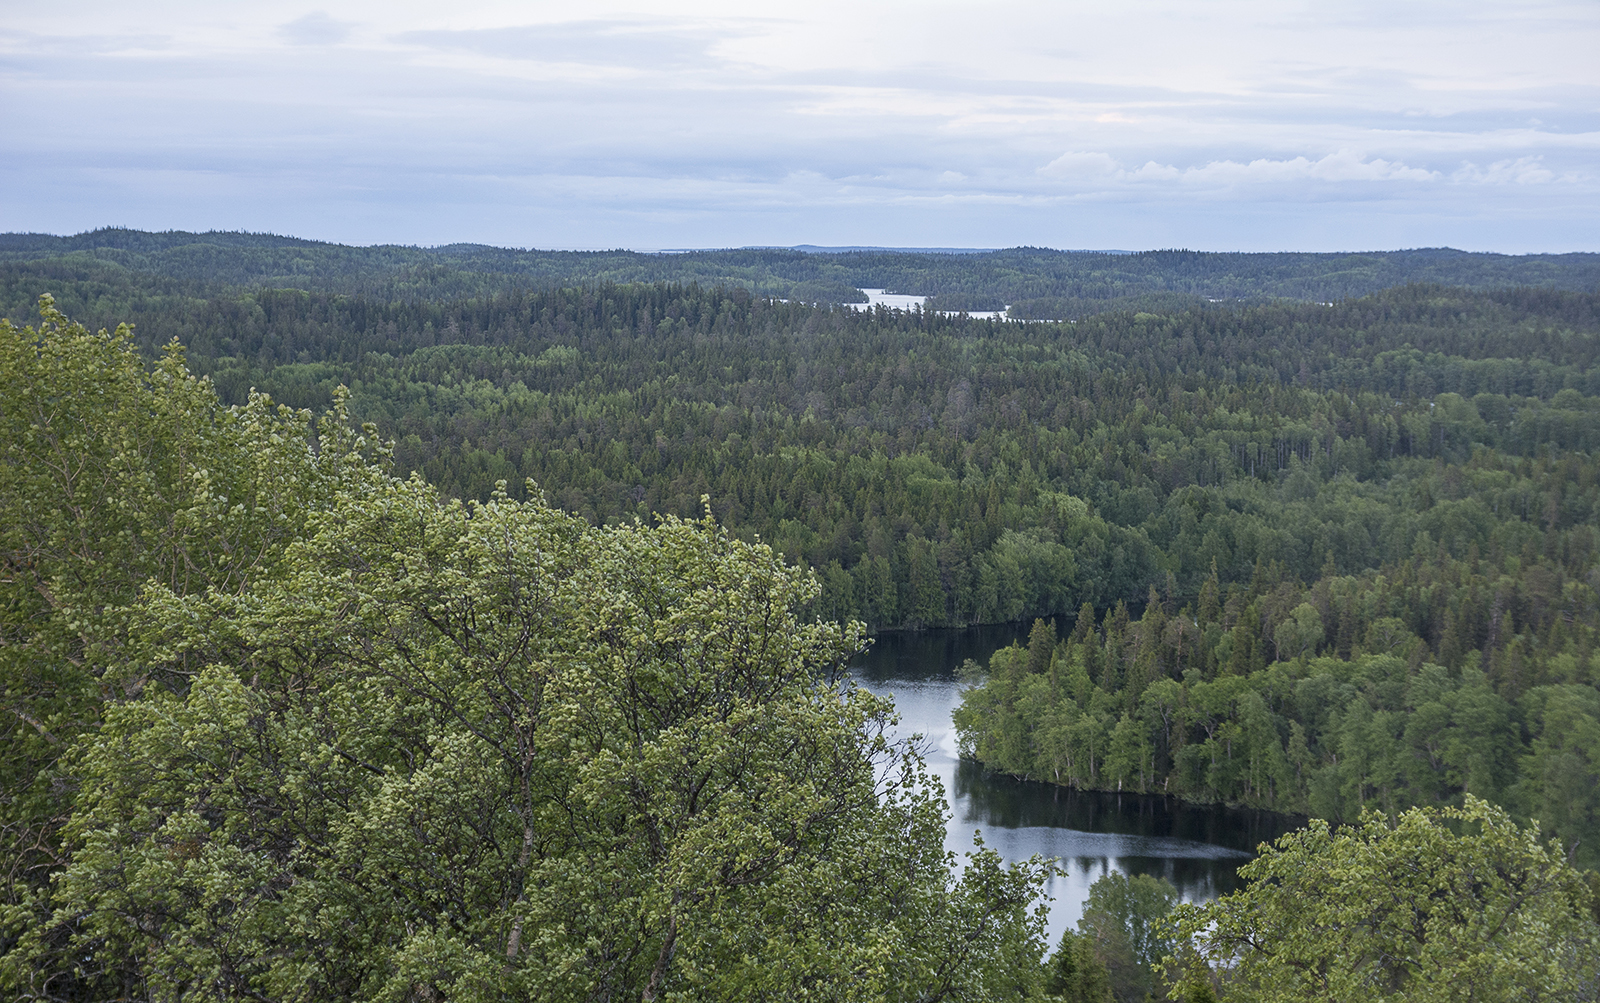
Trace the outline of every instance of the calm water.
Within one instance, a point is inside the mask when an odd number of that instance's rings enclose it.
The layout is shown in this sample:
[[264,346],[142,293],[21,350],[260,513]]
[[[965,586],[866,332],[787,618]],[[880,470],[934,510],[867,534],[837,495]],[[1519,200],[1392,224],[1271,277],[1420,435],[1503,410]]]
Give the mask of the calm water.
[[[912,295],[887,293],[882,289],[864,289],[860,290],[868,297],[868,304],[848,304],[853,309],[870,310],[879,305],[894,309],[909,310],[917,306],[925,305],[927,297]],[[983,311],[969,312],[969,316],[978,319],[989,319],[1002,320],[1006,319],[1004,310],[998,311]],[[954,316],[957,312],[952,311],[939,311],[943,314]]]
[[959,759],[951,715],[965,686],[955,676],[960,663],[969,657],[985,665],[991,653],[1015,640],[1026,642],[1024,625],[881,635],[871,651],[860,657],[851,673],[858,683],[876,693],[893,695],[900,714],[899,736],[923,735],[921,746],[930,771],[942,781],[951,808],[945,846],[960,855],[974,848],[974,832],[981,830],[984,843],[1008,860],[1023,860],[1035,854],[1058,859],[1067,871],[1045,888],[1052,899],[1049,935],[1052,945],[1066,928],[1076,924],[1090,885],[1108,871],[1162,875],[1177,886],[1186,901],[1204,901],[1241,886],[1235,869],[1252,858],[1257,844],[1273,839],[1299,824],[1297,819],[1272,813],[1194,806],[1163,796],[1085,792],[998,775]]

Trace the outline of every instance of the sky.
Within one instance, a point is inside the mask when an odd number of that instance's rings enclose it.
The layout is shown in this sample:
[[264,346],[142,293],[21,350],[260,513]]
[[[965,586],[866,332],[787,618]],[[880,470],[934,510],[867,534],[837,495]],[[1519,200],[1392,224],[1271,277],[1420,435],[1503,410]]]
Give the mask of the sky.
[[474,242],[516,247],[652,249],[762,245],[1360,250],[1439,246],[1510,253],[1600,251],[1600,2],[1231,2],[1223,0],[1084,2],[855,2],[483,3],[80,2],[0,0],[0,126],[11,139],[0,165],[0,231],[73,233],[101,226],[265,231],[353,244]]

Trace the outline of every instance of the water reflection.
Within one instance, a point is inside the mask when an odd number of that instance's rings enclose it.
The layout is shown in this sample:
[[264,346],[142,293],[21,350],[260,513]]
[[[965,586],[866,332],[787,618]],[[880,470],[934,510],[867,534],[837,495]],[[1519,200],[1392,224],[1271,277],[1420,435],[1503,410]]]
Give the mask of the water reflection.
[[1114,836],[1130,847],[1160,848],[1161,854],[1226,859],[1252,856],[1257,846],[1286,832],[1286,817],[1277,813],[1198,805],[1163,796],[1075,790],[1054,785],[1029,782],[984,770],[982,766],[970,760],[959,762],[955,777],[954,797],[967,803],[974,816],[1008,828],[1053,827]]
[[869,681],[952,682],[956,681],[956,671],[964,660],[969,659],[985,666],[994,652],[1012,643],[1026,644],[1028,626],[1023,624],[999,624],[956,630],[931,630],[916,632],[888,632],[878,635],[867,652],[857,657],[853,667],[862,678]]
[[1090,884],[1109,871],[1163,876],[1177,887],[1186,901],[1204,901],[1240,887],[1236,867],[1252,858],[1256,847],[1301,824],[1300,819],[1272,813],[1193,805],[1162,796],[1079,791],[997,774],[959,757],[951,716],[965,686],[955,672],[967,657],[984,664],[996,649],[1026,638],[1026,625],[1015,624],[962,630],[883,635],[851,670],[857,683],[874,692],[893,696],[901,719],[895,737],[922,736],[919,744],[931,772],[941,780],[951,809],[944,845],[959,856],[982,842],[1009,860],[1023,860],[1035,854],[1059,860],[1065,872],[1045,888],[1053,900],[1048,923],[1052,942],[1079,918]]

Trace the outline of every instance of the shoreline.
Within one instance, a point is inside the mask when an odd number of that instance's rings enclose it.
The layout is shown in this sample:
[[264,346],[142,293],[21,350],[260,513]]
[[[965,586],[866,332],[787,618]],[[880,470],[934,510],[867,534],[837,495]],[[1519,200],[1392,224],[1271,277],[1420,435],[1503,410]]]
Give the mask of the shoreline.
[[[1234,802],[1199,800],[1168,790],[1146,790],[1091,787],[1068,783],[1062,783],[1013,773],[991,766],[973,756],[961,755],[958,762],[974,764],[989,774],[1006,777],[1021,783],[1033,783],[1074,792],[1161,798],[1197,808],[1249,812],[1297,821],[1293,829],[1302,829],[1317,816],[1299,812],[1287,811]],[[1332,825],[1344,824],[1327,820]]]

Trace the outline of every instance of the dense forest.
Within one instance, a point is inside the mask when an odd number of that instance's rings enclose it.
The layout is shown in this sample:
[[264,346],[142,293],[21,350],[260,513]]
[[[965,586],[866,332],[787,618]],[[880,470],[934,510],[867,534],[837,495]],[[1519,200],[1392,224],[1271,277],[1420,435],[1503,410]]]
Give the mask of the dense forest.
[[[204,861],[177,925],[196,923],[210,880],[253,895],[293,874],[228,868],[298,845],[279,817],[348,829],[350,841],[312,854],[334,874],[387,837],[314,800],[213,802],[223,775],[157,790],[164,770],[246,756],[256,783],[348,789],[339,812],[397,812],[461,755],[428,736],[473,717],[454,702],[481,690],[479,739],[499,750],[461,775],[535,785],[600,828],[652,825],[658,806],[610,817],[592,800],[663,765],[624,756],[601,783],[580,762],[608,742],[557,712],[548,740],[577,758],[536,778],[511,753],[521,697],[505,699],[502,655],[459,632],[520,586],[494,578],[496,537],[552,555],[552,620],[494,627],[497,645],[537,636],[562,666],[588,662],[551,639],[572,622],[654,686],[682,649],[623,632],[605,611],[674,592],[677,573],[731,590],[751,574],[781,591],[789,619],[764,619],[762,638],[794,637],[802,676],[837,671],[857,620],[869,631],[1035,620],[1028,645],[997,652],[957,714],[967,753],[995,768],[1049,782],[1241,803],[1356,824],[1374,807],[1389,820],[1363,846],[1451,817],[1496,833],[1535,818],[1579,865],[1600,867],[1600,297],[1587,255],[1524,259],[1414,251],[1339,263],[1332,256],[996,254],[983,268],[959,255],[571,256],[475,249],[354,249],[250,236],[98,232],[73,239],[10,235],[0,242],[0,302],[21,322],[23,300],[49,291],[95,324],[134,321],[95,361],[28,376],[51,342],[100,344],[46,306],[48,336],[15,329],[12,385],[33,388],[7,430],[7,757],[10,896],[4,978],[121,991],[147,977],[153,950],[177,985],[194,960],[161,954],[167,933],[106,918],[166,880],[159,859]],[[536,845],[549,875],[603,858],[569,833],[518,843],[486,803],[462,811],[497,848],[472,877],[439,873],[418,899],[496,902],[476,926],[443,907],[430,941],[402,938],[335,881],[365,946],[408,942],[434,985],[468,986],[531,913],[510,905]],[[978,885],[947,886],[874,843],[861,875],[907,866],[898,896],[923,905],[888,937],[930,936],[926,964],[942,973],[972,922],[986,929],[974,972],[1011,971],[1017,995],[1068,984],[1038,969],[1023,905],[1037,873],[968,868]],[[648,919],[648,936],[597,927],[560,949],[571,964],[617,965],[614,991],[657,992],[649,951],[671,953],[684,893],[702,905],[731,892],[680,888],[667,843],[608,843],[658,882],[580,891]],[[895,281],[892,268],[1020,301],[991,271],[1010,262],[1040,296],[1096,301],[1075,321],[1029,323],[801,302],[793,282],[961,292]],[[836,722],[860,729],[884,708],[840,709],[830,721],[793,724],[830,753],[834,777],[766,820],[777,885],[841,866],[827,798],[869,777]],[[835,699],[772,663],[734,669],[710,650],[695,657],[710,692],[752,684],[748,713]],[[232,937],[275,937],[310,914],[289,909],[242,929],[219,919],[207,963],[240,986],[290,977],[215,954]],[[302,705],[309,679],[355,709],[371,692],[395,719],[395,745]],[[153,797],[176,812],[140,822],[141,875],[107,886],[101,872],[130,866],[103,828]],[[589,567],[621,567],[663,547],[694,554],[588,604]],[[650,692],[652,712],[688,707],[694,728],[731,729],[730,705]],[[277,844],[211,850],[200,829],[273,831]],[[745,750],[768,783],[802,784],[779,748]],[[41,438],[42,418],[67,400],[89,402],[67,438]],[[1226,996],[1216,954],[1169,981]],[[701,916],[696,935],[713,955],[744,941]],[[538,681],[575,709],[592,690],[560,674]],[[641,714],[635,683],[611,678],[618,720]],[[60,966],[89,943],[106,965],[68,979]],[[370,549],[411,518],[422,536],[393,552]],[[692,819],[716,830],[750,807],[729,802]],[[1549,886],[1582,912],[1590,898],[1559,873]],[[645,745],[679,742],[679,727],[658,716]],[[869,826],[926,826],[925,804]],[[454,587],[469,606],[441,616],[428,604]],[[302,957],[286,964],[335,986],[338,973]],[[251,752],[224,739],[230,722],[258,736]],[[730,630],[706,608],[685,630]],[[733,966],[727,987],[760,983],[756,970]],[[416,975],[403,950],[377,967]],[[461,674],[435,690],[433,664]],[[906,993],[920,975],[883,975]],[[1347,852],[1326,841],[1293,852]]]
[[799,617],[816,585],[765,546],[741,544],[707,520],[601,530],[535,500],[463,504],[391,471],[387,449],[336,405],[319,423],[259,396],[229,409],[171,353],[148,371],[125,336],[78,329],[46,304],[40,329],[0,324],[0,371],[13,391],[0,401],[0,695],[0,985],[11,999],[67,1001],[600,1000],[982,999],[1036,995],[1042,981],[1038,862],[1003,868],[993,851],[972,854],[959,875],[943,850],[943,802],[908,745],[884,739],[892,704],[841,682],[861,630]]
[[[1202,308],[1171,315],[1109,314],[1071,325],[994,324],[921,313],[821,310],[720,291],[660,286],[557,291],[443,306],[388,306],[295,292],[254,295],[146,326],[151,341],[175,334],[227,403],[242,403],[253,386],[294,407],[326,408],[339,384],[351,387],[350,411],[396,441],[396,461],[459,497],[486,499],[499,479],[518,497],[530,477],[561,507],[599,524],[699,513],[704,494],[723,523],[817,570],[824,584],[819,611],[881,627],[956,625],[1075,613],[1085,601],[1103,613],[1121,600],[1140,612],[1151,586],[1192,602],[1215,569],[1220,588],[1274,577],[1309,582],[1476,554],[1488,595],[1458,628],[1430,609],[1383,607],[1435,647],[1454,629],[1483,642],[1495,584],[1510,558],[1539,569],[1539,599],[1496,629],[1499,644],[1532,628],[1542,637],[1592,562],[1593,466],[1587,456],[1600,443],[1594,295],[1550,292],[1475,293],[1414,286],[1343,304]],[[1363,636],[1374,611],[1349,627]]]
[[[356,296],[383,302],[434,302],[576,285],[666,283],[742,288],[758,295],[814,302],[861,303],[864,287],[929,297],[932,309],[990,311],[1009,307],[1016,318],[1072,319],[1109,309],[1173,310],[1210,301],[1290,299],[1325,303],[1411,283],[1431,283],[1478,289],[1526,286],[1592,291],[1600,281],[1600,254],[1512,255],[1461,252],[1450,248],[1354,253],[1087,252],[1029,248],[951,253],[870,249],[842,251],[758,248],[667,253],[538,251],[461,244],[430,248],[395,246],[354,247],[265,234],[149,232],[109,228],[66,237],[38,234],[0,234],[0,315],[30,317],[39,279],[56,291],[60,308],[90,326],[140,321],[140,316],[102,314],[108,296],[120,306],[203,298],[231,289],[289,288]],[[82,282],[83,299],[61,285]]]

